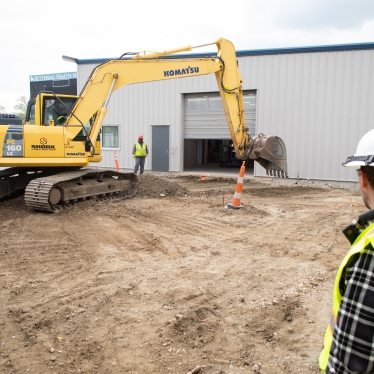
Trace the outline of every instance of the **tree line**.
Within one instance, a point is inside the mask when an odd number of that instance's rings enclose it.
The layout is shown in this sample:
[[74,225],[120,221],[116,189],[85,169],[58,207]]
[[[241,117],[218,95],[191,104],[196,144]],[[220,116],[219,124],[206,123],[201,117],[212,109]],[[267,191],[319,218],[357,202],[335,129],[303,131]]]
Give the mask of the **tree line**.
[[[24,124],[25,121],[27,106],[29,99],[28,97],[24,96],[20,96],[20,97],[16,99],[16,104],[14,107],[15,110],[10,112],[13,114],[17,114],[22,120]],[[4,106],[0,104],[0,113],[6,113],[5,107]]]

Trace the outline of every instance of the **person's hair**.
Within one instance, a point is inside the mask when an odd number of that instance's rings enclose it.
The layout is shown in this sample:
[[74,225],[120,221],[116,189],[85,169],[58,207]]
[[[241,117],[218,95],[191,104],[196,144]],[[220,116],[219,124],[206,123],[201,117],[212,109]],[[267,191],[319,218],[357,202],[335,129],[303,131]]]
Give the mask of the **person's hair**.
[[371,187],[374,189],[374,167],[370,166],[362,166],[360,169],[365,173],[368,179],[368,181]]

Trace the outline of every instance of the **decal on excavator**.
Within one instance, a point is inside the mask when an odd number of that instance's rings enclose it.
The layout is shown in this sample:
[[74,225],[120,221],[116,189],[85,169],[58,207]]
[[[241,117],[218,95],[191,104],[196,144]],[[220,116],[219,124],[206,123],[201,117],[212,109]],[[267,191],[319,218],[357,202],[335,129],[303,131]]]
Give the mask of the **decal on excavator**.
[[43,137],[41,138],[40,139],[40,144],[32,144],[31,146],[32,150],[55,150],[55,145],[51,145],[47,144],[48,142],[47,138]]
[[81,152],[69,153],[68,151],[67,156],[78,156],[82,157],[85,156],[85,153]]
[[9,125],[4,140],[2,156],[5,157],[23,157],[23,129],[19,126],[15,126]]
[[199,71],[199,67],[190,67],[190,66],[185,69],[180,69],[164,71],[164,77],[170,76],[174,76],[190,74],[198,73]]
[[51,145],[45,144],[47,145],[41,144],[39,145],[31,145],[32,150],[55,150],[55,145]]

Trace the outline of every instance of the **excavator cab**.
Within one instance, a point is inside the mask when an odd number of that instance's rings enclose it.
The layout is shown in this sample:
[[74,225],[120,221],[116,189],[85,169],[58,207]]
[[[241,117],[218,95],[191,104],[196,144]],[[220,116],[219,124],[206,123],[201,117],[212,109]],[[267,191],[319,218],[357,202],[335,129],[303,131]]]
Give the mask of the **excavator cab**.
[[42,125],[49,125],[51,120],[53,120],[54,125],[61,125],[60,121],[61,121],[60,117],[63,116],[66,118],[74,105],[76,101],[77,97],[63,97],[59,96],[59,100],[52,98],[44,97],[42,108]]
[[[45,93],[41,92],[37,97],[37,98],[29,101],[26,113],[26,123],[33,124],[39,124],[43,126],[49,126],[52,120],[54,125],[58,125],[58,118],[62,115],[67,116],[70,110],[73,108],[77,98],[76,96],[64,95],[58,95],[58,97],[50,93]],[[36,100],[40,101],[38,106]]]

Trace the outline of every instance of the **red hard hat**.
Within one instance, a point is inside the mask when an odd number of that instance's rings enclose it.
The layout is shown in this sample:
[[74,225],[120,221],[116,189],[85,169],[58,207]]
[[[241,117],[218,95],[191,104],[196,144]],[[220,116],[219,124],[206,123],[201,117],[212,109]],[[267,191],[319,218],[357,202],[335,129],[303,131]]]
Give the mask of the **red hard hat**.
[[143,135],[139,135],[138,138],[139,139],[143,140]]

